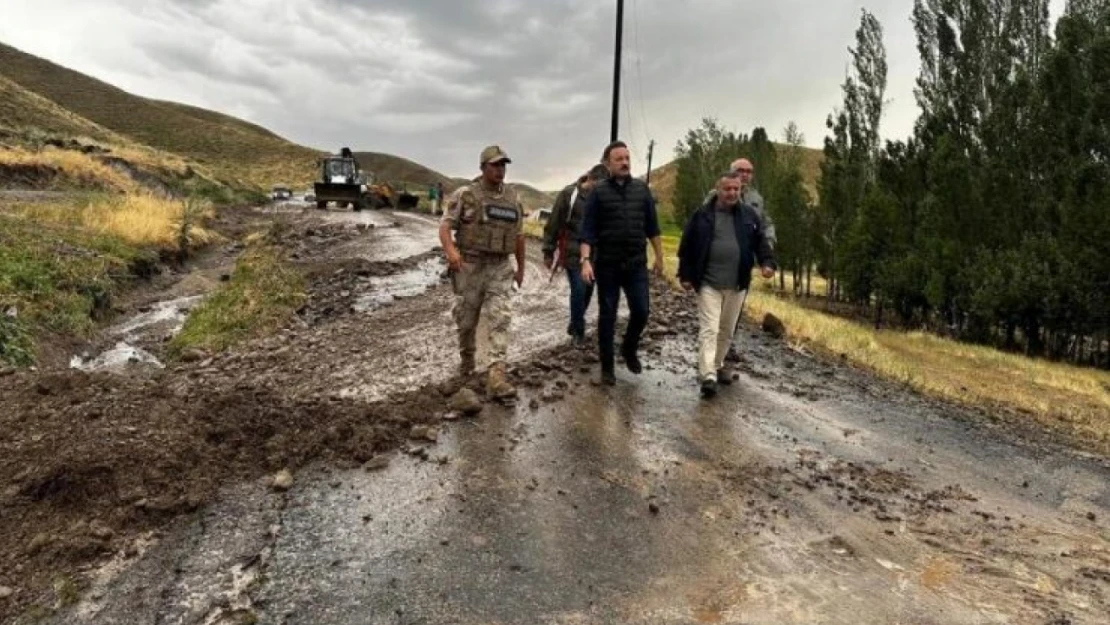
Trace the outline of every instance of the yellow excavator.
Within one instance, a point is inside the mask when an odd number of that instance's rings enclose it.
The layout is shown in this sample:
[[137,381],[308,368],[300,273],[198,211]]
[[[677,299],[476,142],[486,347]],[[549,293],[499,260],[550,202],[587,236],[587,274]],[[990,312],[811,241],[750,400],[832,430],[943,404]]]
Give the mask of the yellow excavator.
[[349,204],[356,212],[368,208],[388,208],[409,209],[417,207],[418,197],[404,191],[398,195],[388,182],[375,182],[371,173],[363,170],[349,148],[343,147],[338,155],[324,157],[319,161],[320,171],[320,179],[314,185],[315,201],[318,209],[326,209],[328,203],[333,202],[340,208],[346,208]]

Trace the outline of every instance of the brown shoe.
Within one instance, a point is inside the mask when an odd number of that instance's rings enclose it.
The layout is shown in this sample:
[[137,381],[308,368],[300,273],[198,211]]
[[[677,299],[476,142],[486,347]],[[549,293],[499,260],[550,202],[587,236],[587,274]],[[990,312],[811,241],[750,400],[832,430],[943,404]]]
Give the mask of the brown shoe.
[[515,397],[517,393],[516,389],[508,382],[503,363],[495,363],[489,368],[487,379],[487,394],[491,397],[497,399],[502,399]]

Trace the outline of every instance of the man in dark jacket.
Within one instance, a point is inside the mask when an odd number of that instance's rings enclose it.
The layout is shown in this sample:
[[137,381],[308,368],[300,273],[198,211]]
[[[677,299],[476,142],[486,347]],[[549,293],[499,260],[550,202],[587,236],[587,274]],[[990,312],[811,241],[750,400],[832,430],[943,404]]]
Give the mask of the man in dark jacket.
[[582,224],[587,198],[598,182],[608,176],[604,165],[597,165],[575,183],[564,188],[557,196],[549,219],[545,227],[543,250],[545,265],[553,271],[564,266],[570,289],[570,321],[567,331],[576,346],[585,345],[585,314],[592,298],[594,285],[582,279],[579,258]]
[[769,279],[774,276],[775,266],[773,250],[764,232],[762,222],[753,207],[740,202],[741,182],[739,173],[729,172],[719,178],[716,195],[690,217],[679,246],[679,280],[685,289],[698,294],[699,324],[699,347],[698,372],[702,395],[707,398],[716,395],[718,384],[731,384],[731,377],[723,367],[724,359],[734,334],[750,282],[752,269],[758,260],[763,278]]
[[630,154],[626,144],[618,141],[606,147],[602,159],[610,175],[596,187],[589,197],[585,210],[580,258],[583,280],[591,284],[596,278],[599,294],[598,340],[601,363],[601,382],[607,385],[615,384],[614,361],[614,334],[621,289],[626,294],[629,310],[629,320],[621,347],[621,353],[631,373],[639,374],[643,369],[638,357],[639,341],[648,318],[650,305],[649,298],[646,242],[651,241],[654,252],[654,272],[662,277],[663,265],[663,250],[654,200],[646,184],[630,175]]

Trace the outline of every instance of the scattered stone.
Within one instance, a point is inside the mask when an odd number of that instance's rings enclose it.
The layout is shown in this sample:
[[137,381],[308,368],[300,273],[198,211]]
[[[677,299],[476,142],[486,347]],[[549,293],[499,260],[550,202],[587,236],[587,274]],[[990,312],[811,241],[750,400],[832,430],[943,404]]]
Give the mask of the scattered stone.
[[786,332],[785,326],[782,321],[778,317],[771,313],[765,313],[761,326],[764,331],[775,338],[782,339]]
[[197,348],[190,348],[183,351],[181,355],[181,360],[184,362],[199,362],[206,359],[208,355],[205,351]]
[[438,430],[432,426],[424,425],[415,425],[410,429],[409,436],[410,439],[419,440],[425,440],[431,442],[436,442],[438,439]]
[[45,533],[39,533],[33,537],[28,546],[28,550],[32,553],[35,553],[46,547],[54,542],[54,539],[49,535]]
[[289,490],[293,484],[293,474],[287,469],[283,469],[274,475],[271,481],[271,488],[277,491],[281,492]]
[[89,535],[95,538],[105,540],[111,539],[114,535],[114,531],[110,528],[98,521],[93,521],[89,527]]
[[390,458],[385,455],[377,455],[372,457],[364,463],[363,468],[369,472],[381,470],[387,468],[390,462]]
[[1096,521],[1097,517],[1095,513],[1093,512],[1088,512],[1086,515],[1087,520],[1092,522]]
[[658,504],[654,502],[650,502],[648,505],[649,512],[654,515],[658,515],[660,511],[660,508]]
[[461,413],[470,416],[476,415],[482,411],[483,406],[477,394],[469,388],[463,388],[456,393],[452,398],[449,405],[450,409]]
[[11,587],[5,586],[0,586],[0,600],[9,598],[14,595],[14,591]]
[[450,411],[443,414],[441,418],[444,421],[455,421],[461,418],[462,414],[457,411]]

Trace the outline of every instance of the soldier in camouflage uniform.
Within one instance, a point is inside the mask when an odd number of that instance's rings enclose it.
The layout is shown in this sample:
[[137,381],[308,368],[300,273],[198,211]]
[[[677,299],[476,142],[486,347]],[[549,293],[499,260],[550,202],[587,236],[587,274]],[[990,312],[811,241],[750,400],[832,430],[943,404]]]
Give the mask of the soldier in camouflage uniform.
[[[506,377],[505,367],[511,318],[511,282],[523,283],[525,264],[525,246],[522,228],[523,210],[515,194],[504,182],[506,165],[512,161],[499,146],[488,146],[480,154],[481,178],[452,194],[441,221],[440,238],[452,276],[452,282],[457,298],[453,313],[458,330],[461,361],[460,374],[469,375],[475,370],[476,330],[481,312],[485,310],[488,318],[490,364],[487,380],[487,393],[494,398],[512,397],[517,393]],[[516,257],[516,272],[509,260],[510,253]]]

